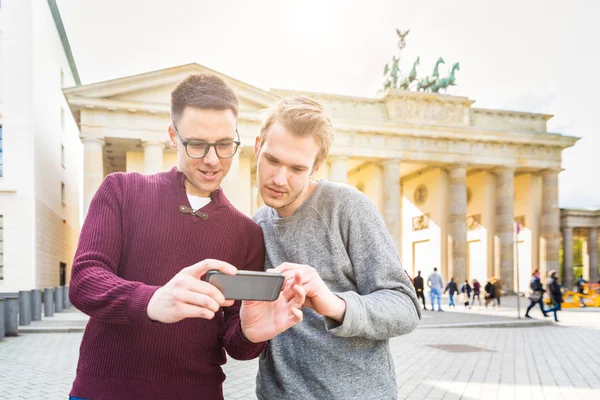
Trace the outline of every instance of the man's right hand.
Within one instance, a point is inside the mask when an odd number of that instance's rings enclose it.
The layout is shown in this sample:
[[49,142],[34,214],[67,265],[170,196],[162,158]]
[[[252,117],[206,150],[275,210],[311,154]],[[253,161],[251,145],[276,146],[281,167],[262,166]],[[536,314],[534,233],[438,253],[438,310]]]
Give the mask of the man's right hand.
[[165,323],[175,323],[187,318],[197,318],[212,319],[219,308],[233,305],[233,300],[226,300],[221,292],[213,285],[199,279],[210,270],[217,270],[229,275],[235,275],[238,271],[233,265],[218,260],[208,259],[183,269],[166,284],[155,292],[148,303],[147,311],[148,317],[152,320]]

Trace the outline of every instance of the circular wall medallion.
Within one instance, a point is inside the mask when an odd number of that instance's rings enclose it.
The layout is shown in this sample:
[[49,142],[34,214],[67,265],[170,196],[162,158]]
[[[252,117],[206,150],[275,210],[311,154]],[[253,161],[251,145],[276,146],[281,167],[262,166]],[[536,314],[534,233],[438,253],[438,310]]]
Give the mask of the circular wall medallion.
[[427,199],[427,187],[424,185],[419,185],[415,190],[413,197],[413,199],[416,205],[421,205],[425,203]]

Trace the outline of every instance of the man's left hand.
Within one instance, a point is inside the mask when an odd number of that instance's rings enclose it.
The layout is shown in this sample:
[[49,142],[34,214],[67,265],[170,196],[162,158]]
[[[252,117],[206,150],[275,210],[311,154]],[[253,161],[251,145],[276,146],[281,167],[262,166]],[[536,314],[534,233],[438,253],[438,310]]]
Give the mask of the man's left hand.
[[333,294],[323,281],[316,269],[308,265],[289,263],[286,262],[271,271],[282,273],[288,273],[292,272],[300,274],[303,287],[306,293],[306,299],[304,306],[313,310],[322,315],[330,318],[338,322],[343,322],[346,309],[346,302],[334,294]]
[[242,305],[240,311],[240,318],[242,331],[245,337],[251,342],[257,343],[267,341],[279,334],[301,322],[303,318],[301,308],[305,300],[305,292],[301,284],[301,279],[300,275],[296,273],[286,280],[277,300],[271,302],[263,301],[242,301]]

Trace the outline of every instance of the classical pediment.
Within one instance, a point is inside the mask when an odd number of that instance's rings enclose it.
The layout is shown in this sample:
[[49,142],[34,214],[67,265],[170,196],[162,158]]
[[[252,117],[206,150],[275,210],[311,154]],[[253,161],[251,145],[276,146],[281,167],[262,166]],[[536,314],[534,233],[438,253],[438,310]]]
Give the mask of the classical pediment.
[[73,111],[83,108],[104,108],[113,110],[122,109],[133,111],[146,111],[154,113],[168,113],[171,90],[181,81],[192,73],[210,73],[221,77],[234,89],[240,102],[240,110],[250,111],[263,109],[273,104],[279,97],[263,90],[239,81],[198,64],[185,65],[107,81],[65,89],[64,93]]

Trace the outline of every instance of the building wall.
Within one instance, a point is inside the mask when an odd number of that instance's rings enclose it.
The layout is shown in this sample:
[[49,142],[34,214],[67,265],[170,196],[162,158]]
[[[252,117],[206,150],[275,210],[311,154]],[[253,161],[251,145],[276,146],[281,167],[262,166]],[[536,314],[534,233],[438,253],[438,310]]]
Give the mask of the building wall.
[[[442,169],[432,169],[403,182],[402,210],[403,214],[402,229],[403,244],[401,254],[403,264],[411,276],[416,273],[415,269],[422,264],[414,258],[413,250],[417,247],[428,246],[430,254],[424,251],[419,255],[427,255],[429,268],[437,267],[446,279],[448,267],[448,237],[447,222],[448,179],[447,172]],[[429,214],[429,229],[413,231],[413,218],[425,214]],[[415,190],[421,185],[425,185],[427,189],[427,199],[422,205],[416,205],[414,199]],[[430,271],[422,267],[425,278]]]
[[67,264],[67,282],[77,243],[79,227],[79,209],[82,163],[82,150],[77,127],[62,92],[62,87],[69,87],[75,84],[64,50],[47,2],[35,0],[32,17],[33,34],[32,38],[33,50],[32,90],[34,150],[33,154],[35,195],[35,286],[40,288],[59,285],[59,266],[61,262]]
[[4,219],[4,278],[0,283],[0,291],[8,291],[31,288],[35,285],[34,269],[35,261],[35,244],[34,221],[35,214],[33,145],[34,139],[33,108],[33,16],[32,3],[28,1],[11,1],[3,3],[0,9],[0,25],[2,44],[2,62],[0,72],[0,85],[2,93],[2,114],[0,121],[3,127],[3,175],[0,179],[0,212]]
[[[143,174],[144,172],[144,153],[139,151],[127,151],[126,154],[126,172],[137,172]],[[163,171],[168,171],[177,165],[177,154],[174,152],[163,152]]]
[[383,172],[381,167],[376,164],[371,164],[363,168],[360,168],[357,172],[348,177],[348,184],[349,184],[357,188],[370,198],[381,214],[383,210]]

